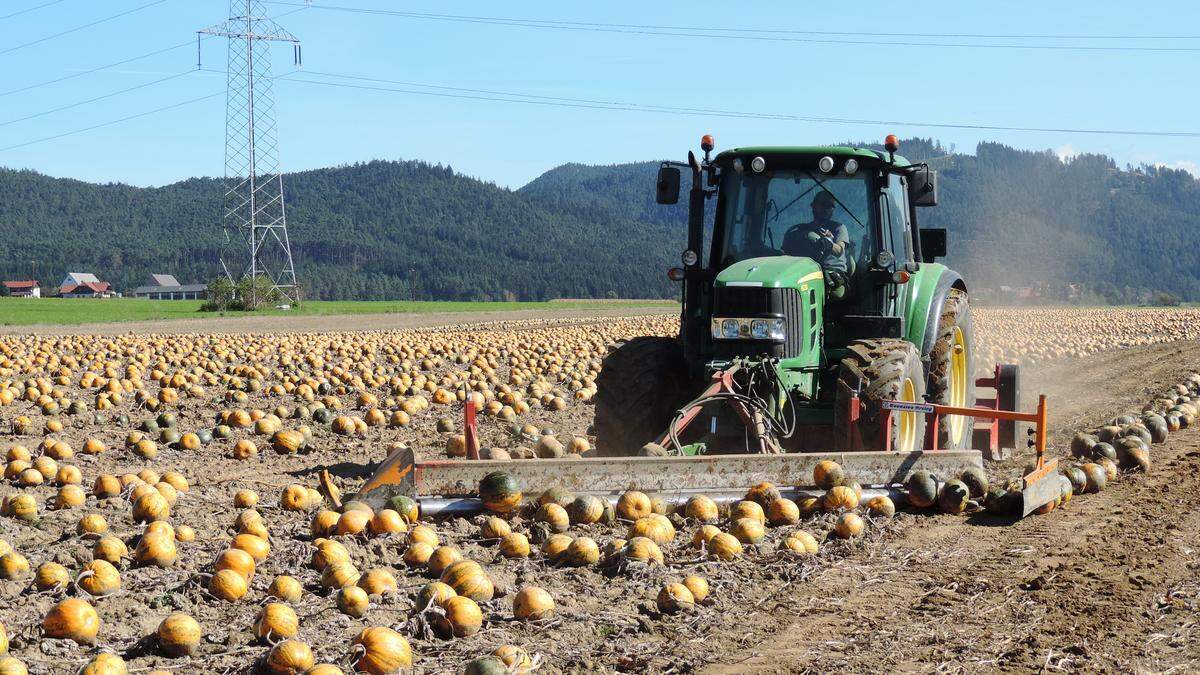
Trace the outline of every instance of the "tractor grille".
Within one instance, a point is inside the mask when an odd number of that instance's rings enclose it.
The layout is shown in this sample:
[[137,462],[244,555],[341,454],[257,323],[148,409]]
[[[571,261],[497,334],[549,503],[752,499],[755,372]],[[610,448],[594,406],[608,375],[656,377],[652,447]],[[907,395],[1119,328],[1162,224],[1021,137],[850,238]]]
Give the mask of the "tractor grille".
[[760,318],[776,317],[785,319],[786,342],[780,343],[768,341],[746,340],[714,341],[714,358],[729,359],[736,357],[754,357],[765,354],[779,358],[788,358],[800,355],[804,341],[804,305],[801,293],[793,288],[732,287],[719,286],[715,288],[713,317]]

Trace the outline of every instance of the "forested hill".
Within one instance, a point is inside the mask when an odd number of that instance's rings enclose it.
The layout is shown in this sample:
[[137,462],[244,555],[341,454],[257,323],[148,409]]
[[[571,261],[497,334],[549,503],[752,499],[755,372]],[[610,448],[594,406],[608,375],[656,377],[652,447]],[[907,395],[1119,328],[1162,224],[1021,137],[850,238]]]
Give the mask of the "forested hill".
[[[285,179],[290,234],[297,272],[307,297],[327,299],[454,299],[469,300],[631,297],[668,297],[674,290],[665,277],[677,236],[666,224],[651,228],[619,214],[590,214],[456,174],[451,169],[419,162],[376,162],[290,174]],[[0,279],[27,277],[33,260],[42,285],[57,286],[67,271],[93,272],[122,291],[141,285],[149,273],[172,273],[184,283],[214,279],[225,242],[218,220],[221,185],[216,179],[193,179],[165,187],[149,189],[54,179],[33,172],[0,170]]]
[[[657,207],[653,197],[654,162],[599,167],[570,164],[553,169],[518,191],[510,191],[425,162],[374,162],[291,174],[285,177],[295,263],[307,297],[349,299],[543,299],[561,297],[664,297],[675,293],[663,271],[676,262],[684,243],[685,207]],[[981,144],[974,155],[952,154],[929,140],[902,140],[902,154],[914,160],[925,159],[941,171],[941,206],[920,211],[923,224],[950,229],[950,264],[963,271],[974,288],[1075,282],[1105,300],[1135,301],[1148,291],[1169,291],[1188,299],[1200,299],[1200,184],[1184,171],[1149,168],[1120,170],[1106,157],[1085,155],[1063,162],[1049,152],[1023,152],[995,144]],[[123,291],[138,286],[149,273],[172,273],[185,282],[212,279],[225,241],[217,222],[221,189],[218,179],[194,179],[160,188],[100,185],[47,177],[30,171],[0,170],[0,279],[25,278],[34,266],[42,284],[54,287],[68,271],[94,272]]]
[[[1063,162],[1054,153],[1022,151],[994,143],[979,144],[974,155],[952,153],[929,139],[901,140],[901,154],[913,161],[925,161],[940,171],[940,206],[918,211],[922,225],[949,229],[949,264],[962,272],[974,288],[1049,284],[1056,293],[1068,284],[1079,284],[1087,301],[1137,302],[1158,291],[1168,291],[1188,300],[1200,300],[1200,183],[1186,171],[1151,167],[1120,169],[1104,155],[1080,155]],[[619,214],[649,225],[685,228],[685,209],[665,210],[653,204],[652,183],[656,162],[590,167],[571,163],[551,170],[520,191],[555,203],[580,205],[592,213]]]

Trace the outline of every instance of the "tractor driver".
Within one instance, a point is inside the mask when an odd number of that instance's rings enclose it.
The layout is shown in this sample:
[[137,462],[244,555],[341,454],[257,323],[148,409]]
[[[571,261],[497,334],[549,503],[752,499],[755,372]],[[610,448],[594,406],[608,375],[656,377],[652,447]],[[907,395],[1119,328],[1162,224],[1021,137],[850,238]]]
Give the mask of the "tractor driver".
[[846,226],[832,219],[837,202],[831,193],[823,189],[814,196],[811,205],[813,221],[795,225],[785,233],[782,250],[786,255],[808,257],[819,263],[825,274],[829,295],[842,298],[848,278],[848,259],[849,233]]

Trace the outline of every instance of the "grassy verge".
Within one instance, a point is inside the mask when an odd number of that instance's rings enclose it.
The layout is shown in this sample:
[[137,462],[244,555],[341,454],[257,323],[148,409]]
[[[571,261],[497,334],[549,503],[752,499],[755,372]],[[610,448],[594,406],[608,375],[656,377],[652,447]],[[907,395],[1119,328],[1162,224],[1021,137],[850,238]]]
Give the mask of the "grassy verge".
[[647,300],[520,302],[436,302],[392,301],[311,301],[294,310],[265,310],[254,313],[235,312],[211,313],[200,312],[201,301],[161,301],[127,298],[95,299],[67,299],[49,298],[33,299],[0,297],[0,325],[10,326],[31,325],[75,325],[79,324],[209,318],[214,316],[271,315],[338,315],[396,313],[441,313],[464,312],[614,308],[671,306],[675,301]]

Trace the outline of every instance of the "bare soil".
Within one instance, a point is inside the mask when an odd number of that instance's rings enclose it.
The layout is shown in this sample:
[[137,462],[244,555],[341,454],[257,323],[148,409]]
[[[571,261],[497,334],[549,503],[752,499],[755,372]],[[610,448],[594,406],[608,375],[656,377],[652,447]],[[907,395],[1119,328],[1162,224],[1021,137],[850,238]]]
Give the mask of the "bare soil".
[[[404,429],[372,428],[365,439],[339,437],[320,427],[308,454],[278,456],[265,446],[257,458],[242,462],[225,456],[231,441],[218,441],[193,453],[163,448],[156,460],[144,461],[122,448],[124,436],[149,413],[131,414],[128,427],[86,416],[72,418],[61,437],[78,450],[91,435],[107,442],[110,452],[68,460],[83,470],[85,490],[99,473],[177,470],[189,477],[191,489],[172,511],[172,521],[196,528],[196,542],[180,545],[181,560],[169,569],[123,567],[121,592],[95,602],[103,622],[98,646],[85,646],[41,637],[41,616],[72,589],[37,593],[26,579],[0,582],[0,622],[8,628],[13,652],[35,673],[72,673],[101,648],[122,654],[136,672],[162,667],[177,673],[253,672],[270,647],[256,642],[249,630],[274,575],[290,574],[305,584],[299,635],[322,660],[351,670],[351,640],[365,625],[390,625],[411,639],[419,672],[461,672],[466,663],[504,644],[518,644],[535,656],[543,672],[798,672],[803,671],[1196,670],[1200,652],[1194,623],[1200,604],[1200,480],[1200,429],[1183,430],[1154,448],[1151,473],[1124,475],[1101,494],[1079,496],[1064,509],[1013,523],[977,516],[908,513],[870,521],[865,536],[849,542],[831,539],[832,516],[816,516],[795,527],[771,528],[758,548],[732,563],[706,561],[689,544],[698,524],[677,520],[677,540],[663,547],[668,565],[570,568],[548,564],[541,557],[508,561],[478,535],[478,519],[434,523],[439,536],[485,566],[497,585],[497,598],[484,604],[485,629],[470,637],[445,641],[431,635],[414,607],[415,592],[431,579],[403,564],[403,538],[344,539],[360,571],[384,567],[399,579],[400,592],[375,601],[363,620],[342,615],[307,564],[311,552],[308,515],[279,509],[279,494],[291,482],[315,486],[315,472],[329,466],[346,494],[353,492],[385,456],[388,442],[409,441],[425,456],[438,455],[446,437],[434,429],[441,412],[430,411]],[[1188,342],[1127,349],[1059,362],[1025,378],[1024,393],[1049,395],[1054,443],[1063,448],[1070,435],[1140,406],[1200,366],[1200,344]],[[75,524],[84,513],[102,513],[115,534],[132,543],[140,531],[125,500],[94,500],[77,509],[49,510],[55,487],[31,488],[44,512],[33,526],[0,517],[0,536],[36,565],[56,560],[73,573],[91,560],[91,543],[75,535]],[[271,536],[272,553],[258,568],[248,596],[236,604],[216,600],[203,587],[212,560],[228,544],[237,512],[231,497],[239,489],[255,489]],[[112,327],[113,334],[137,331],[219,332],[313,330],[321,320],[338,329],[390,329],[447,322],[446,317],[329,317],[238,319],[232,325]],[[197,656],[171,660],[159,654],[151,636],[161,619],[178,610],[199,620],[205,633]],[[710,602],[689,613],[663,616],[653,601],[663,584],[691,574],[706,576],[713,588]],[[512,593],[527,584],[545,587],[557,599],[555,617],[525,624],[512,619]],[[573,405],[563,412],[535,409],[520,420],[566,435],[587,435],[591,406]],[[778,550],[787,533],[804,528],[821,539],[821,553],[802,561]],[[182,430],[208,427],[220,405],[190,399],[178,410]],[[502,422],[486,419],[483,443],[504,447],[525,443]],[[571,536],[591,536],[601,545],[626,535],[626,525],[572,527]],[[603,324],[565,311],[560,330],[588,330]],[[0,408],[0,430],[17,414],[32,414],[28,403]],[[41,437],[0,436],[0,450],[17,443],[33,448]],[[535,536],[538,530],[527,518],[516,517],[512,527]],[[497,326],[467,325],[485,341]],[[270,409],[281,401],[255,398],[250,405]],[[471,313],[462,322],[474,325],[487,317]],[[1009,464],[997,468],[997,479],[1014,473]],[[586,314],[645,314],[634,309]],[[0,498],[18,490],[4,481]]]
[[[1152,469],[1148,475],[1127,475],[1102,493],[1077,497],[1066,508],[1013,523],[941,515],[921,517],[812,575],[805,583],[789,589],[770,610],[749,615],[749,629],[734,653],[703,669],[707,672],[1049,671],[1053,670],[1194,671],[1200,659],[1196,622],[1200,601],[1200,480],[1200,429],[1183,430],[1154,448]],[[1025,381],[1024,394],[1047,393],[1058,447],[1064,447],[1074,432],[1097,427],[1121,412],[1137,411],[1153,396],[1200,366],[1200,344],[1181,343],[1105,353],[1052,366]]]

